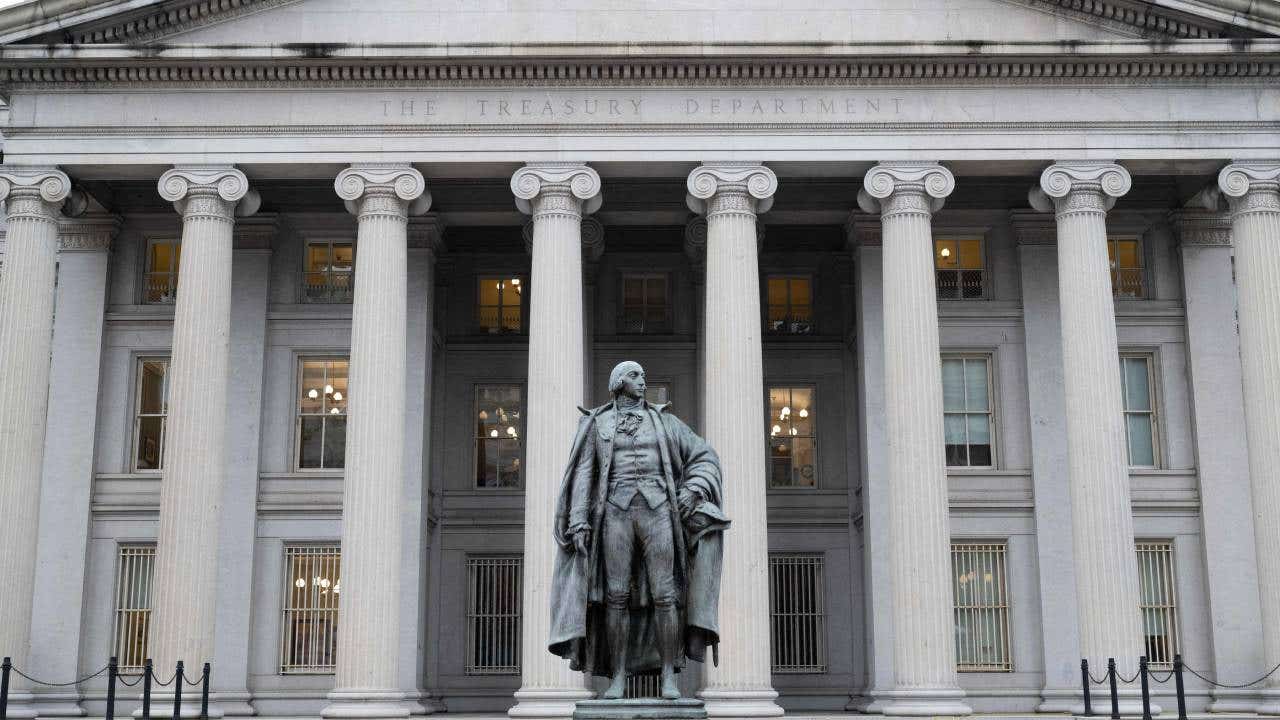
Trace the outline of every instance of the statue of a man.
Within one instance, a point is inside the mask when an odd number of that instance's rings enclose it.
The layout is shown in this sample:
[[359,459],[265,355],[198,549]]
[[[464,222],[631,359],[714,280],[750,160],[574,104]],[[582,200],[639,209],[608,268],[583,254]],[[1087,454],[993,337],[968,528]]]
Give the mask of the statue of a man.
[[584,409],[556,507],[555,534],[558,550],[553,580],[550,651],[571,661],[572,668],[611,678],[605,699],[622,698],[627,674],[661,670],[661,697],[673,700],[681,696],[674,677],[689,657],[703,662],[707,645],[715,652],[718,641],[718,605],[723,533],[729,523],[723,514],[721,469],[715,450],[663,406],[645,402],[645,372],[638,363],[627,361],[615,367],[608,382],[613,401],[590,411]]

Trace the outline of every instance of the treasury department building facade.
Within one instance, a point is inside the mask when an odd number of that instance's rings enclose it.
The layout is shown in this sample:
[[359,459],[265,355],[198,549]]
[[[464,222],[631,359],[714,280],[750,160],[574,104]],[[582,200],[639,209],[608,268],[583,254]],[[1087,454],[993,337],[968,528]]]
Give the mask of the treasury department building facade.
[[[212,663],[213,714],[355,718],[448,712],[562,718],[595,686],[547,651],[553,506],[580,412],[608,401],[608,372],[625,358],[644,364],[650,403],[666,403],[720,452],[727,514],[718,666],[689,667],[679,682],[718,718],[855,712],[926,715],[1079,712],[1081,657],[1100,675],[1111,656],[1128,678],[1143,654],[1160,674],[1183,656],[1192,711],[1280,714],[1280,679],[1239,688],[1280,662],[1280,45],[1277,3],[1218,0],[708,0],[699,3],[524,0],[45,0],[0,11],[4,225],[0,261],[0,652],[31,677],[60,683],[95,672],[115,655],[127,680],[151,657],[165,678],[177,660]],[[55,688],[14,676],[10,716],[103,716],[104,677]],[[1137,685],[1121,683],[1123,711],[1133,710]],[[121,691],[119,714],[137,708],[137,690]],[[1172,709],[1171,685],[1155,684],[1156,703]],[[636,676],[629,691],[652,693],[652,677]]]

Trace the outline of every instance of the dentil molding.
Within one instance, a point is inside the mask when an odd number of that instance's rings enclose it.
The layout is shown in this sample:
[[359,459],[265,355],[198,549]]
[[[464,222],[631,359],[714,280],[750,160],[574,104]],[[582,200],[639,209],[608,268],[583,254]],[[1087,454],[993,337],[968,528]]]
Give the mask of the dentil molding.
[[602,205],[601,180],[597,172],[586,164],[567,162],[528,163],[513,174],[510,184],[517,208],[524,214],[534,214],[534,199],[545,193],[553,193],[576,199],[580,204],[580,210],[583,215],[594,213]]

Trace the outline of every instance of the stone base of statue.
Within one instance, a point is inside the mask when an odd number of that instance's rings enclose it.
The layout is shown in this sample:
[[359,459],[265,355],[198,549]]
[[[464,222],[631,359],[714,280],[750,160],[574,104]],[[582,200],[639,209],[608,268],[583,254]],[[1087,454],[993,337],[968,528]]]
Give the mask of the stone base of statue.
[[705,720],[707,716],[704,702],[700,699],[686,698],[671,700],[656,698],[636,698],[630,699],[605,700],[601,699],[583,700],[577,702],[573,714],[573,720]]

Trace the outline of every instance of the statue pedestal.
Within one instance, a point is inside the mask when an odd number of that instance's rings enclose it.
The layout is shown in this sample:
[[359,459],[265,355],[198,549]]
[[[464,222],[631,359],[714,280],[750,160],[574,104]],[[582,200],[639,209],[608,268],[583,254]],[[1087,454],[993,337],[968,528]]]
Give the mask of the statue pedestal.
[[693,698],[683,698],[675,700],[668,700],[657,698],[637,698],[633,699],[605,700],[596,699],[577,701],[573,714],[573,720],[706,720],[707,716],[704,701]]

